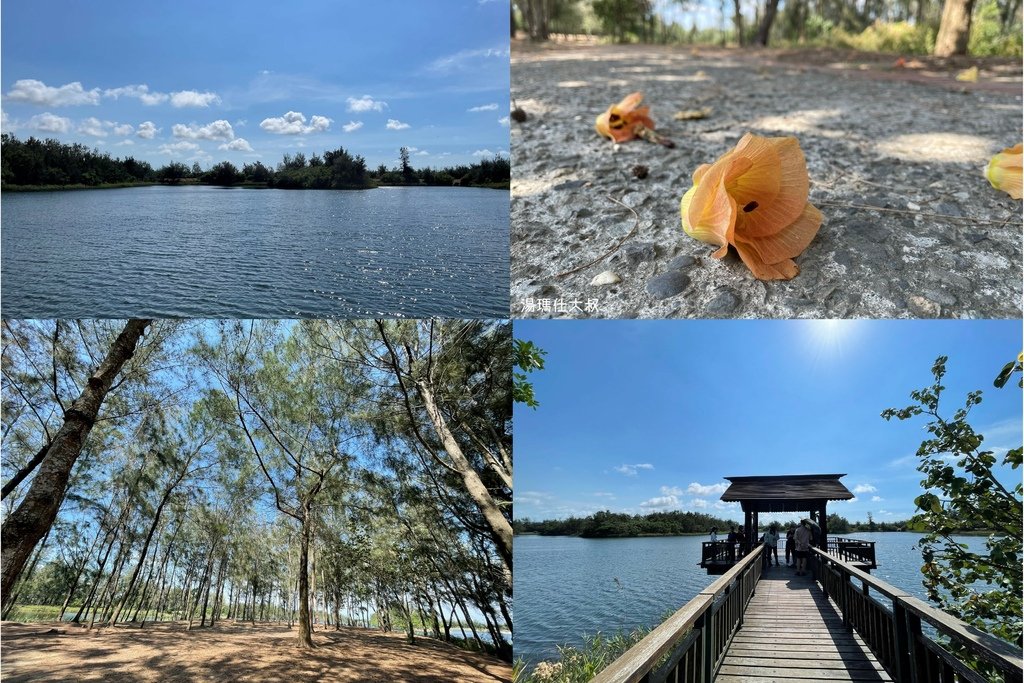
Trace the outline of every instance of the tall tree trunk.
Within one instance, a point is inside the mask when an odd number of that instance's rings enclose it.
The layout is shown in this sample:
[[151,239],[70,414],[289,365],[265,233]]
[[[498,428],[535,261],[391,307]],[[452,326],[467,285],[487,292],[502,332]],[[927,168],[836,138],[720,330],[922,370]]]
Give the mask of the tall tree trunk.
[[777,11],[779,0],[766,0],[764,17],[760,24],[757,41],[762,46],[768,46],[770,33]]
[[25,497],[3,523],[0,533],[3,538],[3,546],[0,552],[0,594],[10,595],[15,582],[40,539],[49,531],[63,502],[69,478],[106,396],[123,366],[132,357],[150,319],[128,321],[97,370],[89,378],[81,394],[64,414],[64,422],[39,466]]
[[[25,575],[25,581],[30,580],[38,563],[40,557],[46,546],[46,544],[49,534],[48,530],[38,547]],[[20,592],[20,588],[24,586],[24,582],[22,582],[18,590],[7,600],[3,610],[2,617],[5,620],[9,618],[9,614],[15,605]]]
[[298,598],[299,606],[298,643],[301,648],[314,648],[311,633],[309,599],[309,578],[308,574],[309,548],[311,532],[311,523],[309,506],[305,505],[301,526],[299,558],[299,573],[298,582],[299,594]]
[[734,8],[734,22],[736,30],[738,46],[742,47],[744,45],[743,26],[743,21],[741,11],[741,0],[733,0]]
[[970,33],[971,21],[974,0],[945,0],[940,26],[935,45],[934,55],[940,57],[948,57],[956,55],[966,55]]

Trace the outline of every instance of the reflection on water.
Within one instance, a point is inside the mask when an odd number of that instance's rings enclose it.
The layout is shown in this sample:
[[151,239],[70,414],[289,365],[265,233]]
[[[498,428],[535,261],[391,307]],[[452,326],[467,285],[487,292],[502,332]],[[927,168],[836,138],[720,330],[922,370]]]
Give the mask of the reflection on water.
[[226,189],[207,187],[148,187],[124,189],[3,194],[2,201],[2,291],[4,317],[115,317],[138,316],[181,317],[508,317],[508,192],[469,188],[383,188],[359,192]]

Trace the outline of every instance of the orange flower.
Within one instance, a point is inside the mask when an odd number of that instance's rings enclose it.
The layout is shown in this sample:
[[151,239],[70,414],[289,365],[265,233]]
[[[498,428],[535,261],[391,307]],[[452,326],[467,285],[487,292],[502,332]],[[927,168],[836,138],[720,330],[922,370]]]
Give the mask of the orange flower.
[[1022,142],[1013,147],[1005,149],[1000,153],[994,156],[987,167],[986,176],[993,187],[1007,193],[1014,199],[1022,199]]
[[595,129],[601,135],[611,139],[618,143],[625,142],[641,136],[643,132],[637,128],[653,130],[655,126],[654,122],[648,115],[649,107],[638,107],[644,96],[638,91],[627,96],[620,102],[598,116],[595,123]]
[[816,234],[822,221],[822,213],[808,202],[809,182],[804,156],[795,137],[768,138],[747,133],[734,149],[711,164],[701,165],[693,174],[694,186],[682,196],[680,208],[684,232],[697,239],[721,247],[712,255],[716,258],[724,257],[730,245],[734,246],[742,260],[757,278],[762,280],[791,279],[800,271],[792,259],[805,250]]

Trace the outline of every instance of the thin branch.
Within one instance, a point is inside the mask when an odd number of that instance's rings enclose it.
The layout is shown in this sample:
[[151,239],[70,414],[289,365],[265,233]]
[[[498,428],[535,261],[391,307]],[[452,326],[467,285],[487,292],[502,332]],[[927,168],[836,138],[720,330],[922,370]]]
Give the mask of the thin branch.
[[565,271],[554,276],[555,278],[559,278],[576,273],[604,260],[617,251],[628,240],[633,236],[639,227],[640,223],[640,218],[636,210],[620,201],[609,195],[606,197],[611,201],[622,206],[632,212],[635,218],[635,223],[632,229],[616,244],[607,252],[601,256],[589,262],[572,269]]

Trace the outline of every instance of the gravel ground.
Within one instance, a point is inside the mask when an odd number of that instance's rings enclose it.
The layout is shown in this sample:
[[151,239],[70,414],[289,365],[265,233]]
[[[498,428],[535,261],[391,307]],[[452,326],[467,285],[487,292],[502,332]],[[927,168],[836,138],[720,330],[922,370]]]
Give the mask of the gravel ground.
[[305,681],[446,683],[450,681],[489,683],[512,680],[511,666],[483,654],[468,652],[428,638],[419,638],[414,646],[406,643],[403,634],[355,629],[319,631],[314,633],[315,650],[300,650],[296,645],[296,631],[281,625],[251,625],[220,622],[216,627],[186,631],[182,624],[152,624],[143,628],[104,628],[91,631],[68,624],[22,624],[4,622],[2,628],[2,680],[13,682],[43,681],[166,682]]
[[[838,60],[832,53],[561,45],[540,49],[516,46],[512,55],[512,95],[529,116],[525,122],[512,124],[512,314],[516,317],[1008,318],[1022,315],[1021,202],[991,188],[982,172],[993,154],[1020,141],[1022,111],[1020,61],[982,63],[979,83],[958,83],[954,77],[960,65],[911,62],[911,68],[894,69],[892,56],[861,64]],[[733,251],[721,261],[709,257],[715,248],[689,238],[680,228],[679,201],[698,165],[716,160],[748,132],[799,137],[812,183],[810,199],[826,216],[814,242],[796,261],[802,272],[789,282],[756,281]],[[641,90],[660,131],[676,141],[674,150],[639,140],[616,146],[593,132],[594,117],[628,93]],[[608,198],[619,199],[639,214],[637,230],[607,259],[572,274],[561,275],[610,251],[635,226],[634,216]],[[675,111],[710,107],[713,113],[703,120],[673,121]],[[649,166],[648,178],[640,180],[631,171],[638,164]]]

